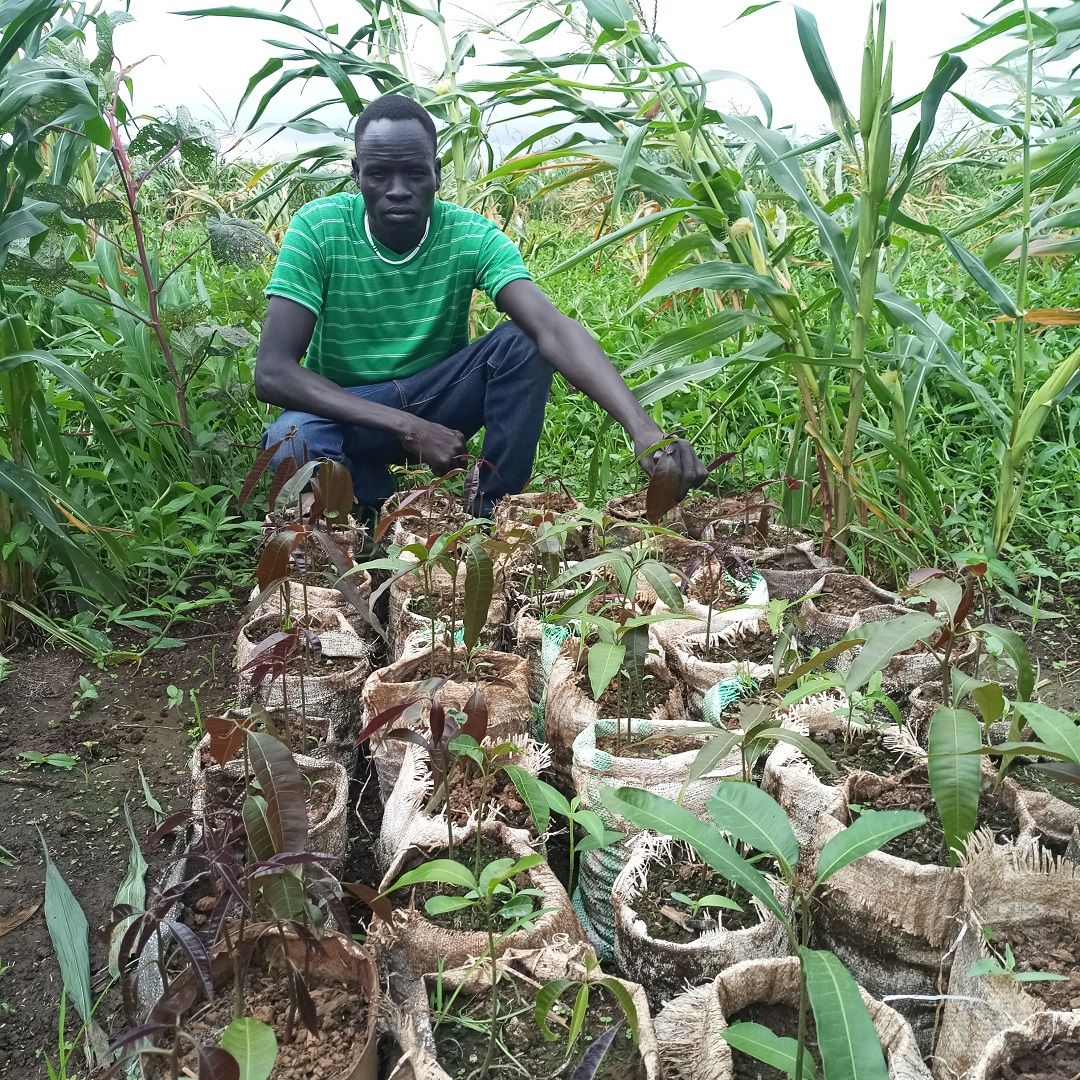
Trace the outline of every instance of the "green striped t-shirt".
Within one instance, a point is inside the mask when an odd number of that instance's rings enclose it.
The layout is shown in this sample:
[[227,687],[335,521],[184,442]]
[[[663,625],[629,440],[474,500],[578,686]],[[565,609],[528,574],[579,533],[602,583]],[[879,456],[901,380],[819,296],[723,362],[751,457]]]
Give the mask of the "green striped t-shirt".
[[[364,231],[364,200],[359,193],[340,193],[307,203],[291,218],[266,294],[286,298],[311,310],[318,318],[306,359],[306,366],[342,386],[368,384],[408,376],[448,357],[468,344],[468,318],[473,289],[482,289],[492,300],[509,281],[530,277],[516,246],[495,224],[473,211],[436,199],[428,233],[417,256],[405,265],[389,265],[377,257]],[[404,257],[374,241],[383,255],[395,261]]]

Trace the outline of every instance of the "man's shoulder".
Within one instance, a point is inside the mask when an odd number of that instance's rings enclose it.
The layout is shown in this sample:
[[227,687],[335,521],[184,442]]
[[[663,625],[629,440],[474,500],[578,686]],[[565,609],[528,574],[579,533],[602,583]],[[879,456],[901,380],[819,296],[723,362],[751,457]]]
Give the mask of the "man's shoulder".
[[340,192],[308,201],[293,214],[293,221],[299,220],[309,226],[319,226],[346,225],[353,215],[356,202],[360,197],[358,193]]
[[449,201],[441,201],[444,228],[448,226],[456,232],[465,232],[486,234],[503,232],[497,224],[481,214]]

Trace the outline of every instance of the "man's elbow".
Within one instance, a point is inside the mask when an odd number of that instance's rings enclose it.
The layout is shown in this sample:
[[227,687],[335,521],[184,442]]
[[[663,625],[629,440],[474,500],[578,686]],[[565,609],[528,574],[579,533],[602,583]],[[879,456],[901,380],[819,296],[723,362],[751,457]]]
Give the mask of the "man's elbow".
[[282,390],[279,377],[273,366],[261,358],[256,361],[254,376],[254,389],[256,397],[261,402],[272,405],[282,405],[281,394]]

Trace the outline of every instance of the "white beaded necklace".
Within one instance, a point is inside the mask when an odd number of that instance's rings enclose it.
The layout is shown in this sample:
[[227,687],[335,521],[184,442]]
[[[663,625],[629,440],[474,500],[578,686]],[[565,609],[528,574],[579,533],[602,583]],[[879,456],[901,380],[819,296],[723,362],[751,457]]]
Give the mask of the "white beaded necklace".
[[364,218],[364,224],[366,236],[373,251],[380,260],[389,265],[398,266],[406,264],[416,257],[428,235],[430,226],[430,215],[427,221],[422,235],[419,241],[412,251],[400,259],[389,259],[380,252],[372,235],[368,217],[365,209]]

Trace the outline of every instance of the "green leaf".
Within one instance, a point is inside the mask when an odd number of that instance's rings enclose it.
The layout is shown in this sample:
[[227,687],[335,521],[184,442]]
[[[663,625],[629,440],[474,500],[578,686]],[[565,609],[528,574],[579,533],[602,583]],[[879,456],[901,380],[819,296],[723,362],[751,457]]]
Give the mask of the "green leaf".
[[832,952],[800,948],[800,952],[809,1000],[814,1017],[823,1074],[830,1080],[887,1080],[889,1074],[877,1034],[855,980]]
[[626,1020],[632,1039],[636,1042],[638,1034],[638,1020],[637,1011],[630,993],[624,985],[617,979],[609,976],[598,980],[598,983],[610,991],[618,1002]]
[[[124,808],[125,822],[128,833],[130,848],[127,869],[114,898],[114,905],[129,905],[137,912],[144,910],[146,896],[145,877],[147,865],[136,836],[127,799],[125,797]],[[110,971],[116,978],[119,974],[117,964],[120,942],[125,931],[135,916],[122,920],[110,930],[109,963]]]
[[265,1023],[251,1017],[241,1017],[231,1021],[222,1033],[221,1046],[233,1056],[240,1068],[240,1080],[267,1080],[275,1065],[277,1054],[277,1041],[273,1029]]
[[655,560],[645,560],[640,569],[640,573],[651,586],[665,605],[673,611],[680,612],[683,608],[683,596],[674,582],[667,568]]
[[624,376],[635,374],[650,367],[663,367],[684,359],[697,351],[709,349],[761,320],[752,313],[742,310],[723,311],[700,323],[674,330],[654,338],[644,350],[638,359],[623,370]]
[[942,240],[959,263],[978,285],[985,290],[991,299],[1003,314],[1015,318],[1020,318],[1020,312],[1014,299],[997,280],[981,260],[957,241],[945,233],[941,233]]
[[1028,650],[1023,638],[1014,629],[987,623],[976,626],[975,631],[999,643],[1015,667],[1017,674],[1017,693],[1022,702],[1028,701],[1034,691],[1035,679]]
[[94,1019],[94,1003],[91,990],[90,964],[87,921],[83,911],[61,874],[52,861],[44,837],[39,830],[45,865],[44,914],[50,938],[60,969],[64,989],[87,1028],[87,1036],[93,1056],[102,1064],[107,1058],[107,1043],[103,1031]]
[[[754,1022],[740,1022],[730,1025],[723,1031],[723,1038],[731,1048],[747,1055],[790,1076],[795,1074],[798,1041],[794,1038],[778,1036],[765,1026]],[[807,1054],[804,1058],[803,1075],[809,1080],[817,1073]]]
[[538,834],[543,835],[547,832],[550,825],[551,807],[539,780],[527,772],[523,767],[513,764],[506,764],[500,767],[514,785],[517,792],[528,808],[532,822]]
[[473,536],[466,548],[464,560],[466,567],[464,592],[463,639],[466,649],[471,651],[476,647],[488,618],[494,589],[493,563],[491,557],[481,544],[479,537]]
[[787,923],[786,915],[773,894],[766,877],[739,854],[713,825],[700,821],[684,808],[651,792],[623,786],[616,791],[606,788],[601,797],[608,807],[637,826],[687,843],[710,867],[757,899],[783,923]]
[[724,261],[711,261],[676,271],[647,292],[633,307],[639,307],[649,302],[675,293],[701,289],[724,291],[735,289],[746,290],[765,296],[783,296],[787,295],[772,277],[763,276],[740,264]]
[[677,800],[680,804],[687,788],[713,770],[717,764],[725,759],[740,740],[739,732],[724,731],[710,738],[702,745],[691,764]]
[[436,895],[428,899],[425,903],[425,912],[431,916],[436,916],[475,906],[478,900],[464,896],[452,896]]
[[863,686],[875,672],[883,671],[895,655],[928,638],[941,629],[942,623],[933,616],[922,612],[909,612],[894,619],[864,625],[860,630],[866,637],[864,645],[853,661],[845,676],[845,689],[848,694],[852,694]]
[[778,727],[768,727],[757,731],[754,735],[755,740],[782,742],[795,747],[805,756],[816,764],[829,775],[836,775],[837,767],[821,746],[808,736],[796,731],[786,728]]
[[425,863],[419,867],[404,874],[385,892],[388,893],[417,884],[430,883],[442,884],[472,890],[478,889],[478,884],[471,870],[457,861],[446,859],[436,859]]
[[950,860],[955,866],[958,852],[962,852],[977,821],[981,771],[980,761],[977,752],[982,745],[982,730],[978,718],[968,710],[939,707],[932,716],[928,736],[928,772],[931,789],[950,851]]
[[850,147],[854,147],[854,133],[850,114],[839,88],[836,78],[821,40],[816,19],[809,11],[797,6],[795,10],[798,35],[804,56],[813,78],[829,109],[834,129],[842,135]]
[[560,1036],[548,1026],[547,1018],[551,1008],[565,990],[573,984],[570,979],[563,978],[545,984],[537,994],[534,1005],[534,1018],[541,1033],[546,1041],[553,1041]]
[[1014,707],[1030,725],[1044,744],[1053,752],[1060,755],[1067,761],[1080,765],[1080,728],[1074,719],[1058,710],[1037,702],[1017,702]]
[[925,815],[915,811],[882,811],[864,810],[850,825],[827,842],[819,855],[813,888],[817,888],[842,869],[867,854],[880,849],[891,840],[926,823]]
[[708,803],[709,812],[720,828],[756,850],[774,855],[780,860],[787,877],[794,870],[799,858],[799,845],[787,815],[771,797],[754,784],[730,780],[719,784]]
[[588,671],[592,693],[595,700],[599,701],[611,681],[620,670],[627,651],[625,645],[603,642],[598,642],[590,647],[588,657]]

